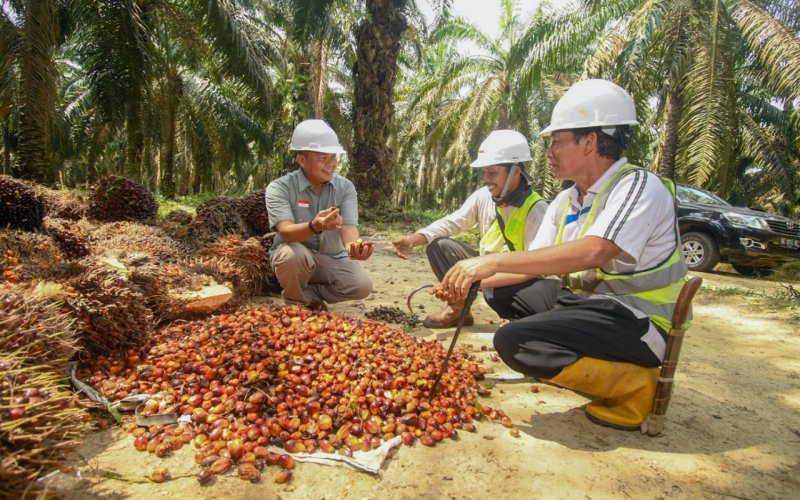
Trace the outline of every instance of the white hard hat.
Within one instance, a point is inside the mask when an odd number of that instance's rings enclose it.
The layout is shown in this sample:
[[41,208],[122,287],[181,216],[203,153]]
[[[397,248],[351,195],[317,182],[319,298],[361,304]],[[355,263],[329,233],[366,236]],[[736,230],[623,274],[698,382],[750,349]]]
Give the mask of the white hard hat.
[[600,79],[591,79],[578,82],[571,86],[556,104],[553,110],[550,125],[540,132],[540,136],[545,137],[550,136],[553,131],[593,127],[612,127],[618,125],[637,125],[635,105],[633,100],[627,92],[619,86],[609,81]]
[[325,121],[317,119],[310,119],[302,122],[297,125],[293,132],[290,144],[290,150],[295,151],[312,151],[326,153],[333,153],[340,154],[346,152],[339,143],[337,135],[333,130]]
[[524,162],[532,160],[529,144],[525,136],[518,132],[513,130],[496,130],[491,132],[487,138],[482,142],[479,148],[477,158],[469,165],[474,168],[480,168],[493,165]]

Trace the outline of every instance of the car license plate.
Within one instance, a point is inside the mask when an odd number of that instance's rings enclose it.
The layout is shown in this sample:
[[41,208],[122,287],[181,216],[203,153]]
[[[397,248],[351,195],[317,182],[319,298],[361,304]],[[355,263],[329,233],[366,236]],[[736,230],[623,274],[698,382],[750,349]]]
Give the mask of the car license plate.
[[780,242],[783,247],[791,249],[800,249],[800,240],[796,239],[786,238],[781,238]]

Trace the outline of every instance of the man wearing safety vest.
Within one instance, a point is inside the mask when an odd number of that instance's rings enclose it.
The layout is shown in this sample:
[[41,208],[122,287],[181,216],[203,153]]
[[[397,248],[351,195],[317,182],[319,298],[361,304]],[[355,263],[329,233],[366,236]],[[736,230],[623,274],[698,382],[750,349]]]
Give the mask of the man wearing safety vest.
[[[404,260],[415,246],[428,245],[426,251],[428,259],[439,281],[455,262],[469,257],[508,250],[522,250],[532,242],[546,211],[547,204],[528,184],[523,163],[532,160],[528,140],[521,133],[511,130],[494,130],[480,145],[477,157],[469,166],[481,170],[484,186],[471,194],[459,209],[413,234],[393,241],[393,252]],[[424,326],[431,328],[446,328],[456,326],[464,303],[464,298],[454,299],[436,288],[437,296],[447,301],[447,307],[440,313],[430,315],[423,320]],[[481,284],[487,304],[494,308],[499,304],[505,309],[514,292],[526,289],[531,283],[517,284],[514,290],[496,290],[490,278]],[[448,238],[477,226],[481,237],[478,252],[464,244]],[[473,324],[473,317],[469,313],[464,324],[468,326]]]
[[596,397],[584,410],[594,423],[629,430],[637,429],[650,412],[674,306],[687,272],[681,253],[674,203],[674,184],[629,163],[622,155],[631,137],[630,127],[637,124],[634,101],[622,88],[606,80],[587,80],[575,83],[555,105],[550,125],[539,134],[550,139],[547,155],[550,168],[559,179],[574,181],[574,186],[560,193],[549,206],[542,227],[527,251],[473,258],[455,264],[441,282],[457,297],[464,296],[474,281],[490,279],[503,283],[523,282],[539,276],[558,275],[562,280],[541,280],[529,308],[537,312],[500,327],[493,338],[498,355],[514,370]]

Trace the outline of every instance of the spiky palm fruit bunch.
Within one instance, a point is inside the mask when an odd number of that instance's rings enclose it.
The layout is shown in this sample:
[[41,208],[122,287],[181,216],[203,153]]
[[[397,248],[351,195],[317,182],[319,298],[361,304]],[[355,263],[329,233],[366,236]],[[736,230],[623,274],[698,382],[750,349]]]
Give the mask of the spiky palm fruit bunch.
[[221,238],[212,243],[208,244],[198,253],[203,257],[223,258],[240,268],[240,272],[252,285],[251,295],[260,291],[264,282],[272,277],[271,269],[269,265],[268,254],[264,249],[259,239],[255,238],[249,238],[245,240],[235,235],[229,235]]
[[41,227],[44,211],[44,206],[41,200],[30,186],[7,175],[0,175],[0,228],[20,229],[27,231],[32,231]]
[[242,303],[259,291],[261,287],[261,276],[252,272],[253,268],[244,267],[231,260],[224,258],[206,256],[208,257],[195,257],[184,262],[184,267],[194,272],[211,276],[216,282],[224,285],[233,291],[233,297],[230,302],[231,305],[237,305]]
[[141,346],[153,331],[154,323],[153,312],[147,307],[147,297],[138,287],[127,280],[123,271],[103,265],[89,265],[85,271],[70,280],[67,284],[74,289],[76,293],[65,295],[64,300],[76,314],[78,318],[77,326],[79,331],[82,347],[91,354],[106,354],[119,349]]
[[196,297],[196,293],[207,287],[217,284],[212,276],[195,272],[181,265],[170,263],[163,264],[157,263],[152,263],[132,270],[129,276],[129,280],[139,286],[144,292],[148,299],[148,303],[154,312],[158,322],[175,320],[175,319],[196,317],[198,314],[188,306]]
[[68,260],[78,259],[89,254],[92,246],[91,235],[93,229],[90,223],[84,219],[83,221],[77,221],[48,217],[44,217],[43,226],[46,232],[52,237]]
[[187,211],[180,209],[174,209],[159,223],[159,227],[167,234],[174,239],[181,240],[187,237],[189,232],[189,228],[194,218],[192,214]]
[[0,290],[0,352],[21,352],[28,358],[37,362],[57,366],[73,358],[77,351],[77,334],[74,317],[62,302],[58,301],[59,284],[42,282],[33,287],[18,286],[9,290]]
[[121,176],[113,175],[102,177],[89,187],[89,208],[88,213],[91,218],[102,221],[133,221],[151,223],[155,221],[157,210],[157,205],[151,190],[140,184]]
[[79,444],[78,440],[86,429],[87,413],[76,405],[77,398],[59,382],[59,378],[48,365],[37,365],[18,354],[0,352],[0,498],[13,498],[34,497],[41,493],[42,487],[36,480],[56,468],[69,452]]
[[251,232],[252,235],[262,235],[270,231],[268,216],[265,199],[265,193],[266,189],[259,189],[261,190],[252,191],[241,197],[239,201],[240,211]]
[[240,213],[239,200],[228,197],[219,197],[204,202],[197,207],[196,215],[191,224],[189,234],[190,239],[197,244],[204,244],[215,240],[223,236],[232,234],[245,237],[249,235],[247,225]]
[[160,260],[167,261],[176,259],[180,253],[178,244],[160,228],[132,222],[113,222],[115,223],[104,224],[96,229],[92,235],[96,243],[95,247],[97,253],[107,253],[115,251],[131,254],[144,254]]
[[69,191],[54,190],[35,183],[29,183],[34,191],[42,201],[44,206],[44,215],[48,217],[61,219],[76,220],[82,219],[87,216],[88,206],[84,196],[77,192]]
[[47,278],[52,274],[54,267],[64,259],[63,254],[54,241],[50,238],[40,234],[21,231],[0,229],[0,283],[14,283],[28,281],[38,278]]

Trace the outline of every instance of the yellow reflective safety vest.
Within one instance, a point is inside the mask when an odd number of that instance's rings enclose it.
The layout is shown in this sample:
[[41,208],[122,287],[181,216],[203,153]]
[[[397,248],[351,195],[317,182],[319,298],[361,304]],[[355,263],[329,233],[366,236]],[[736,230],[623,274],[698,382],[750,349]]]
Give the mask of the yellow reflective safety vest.
[[524,250],[525,231],[528,215],[534,204],[542,199],[538,193],[532,190],[521,206],[513,208],[507,220],[503,219],[502,208],[496,203],[496,217],[481,239],[479,245],[480,255],[502,251],[505,245],[510,251]]
[[[652,322],[668,333],[671,328],[671,320],[680,290],[686,279],[687,268],[681,251],[678,231],[676,225],[675,234],[675,249],[665,261],[650,269],[626,273],[609,273],[598,268],[562,276],[562,283],[574,292],[583,294],[594,293],[612,296],[624,303],[645,313]],[[637,170],[645,170],[627,163],[621,167],[599,190],[577,236],[582,237],[604,208],[608,197],[612,190],[623,177]],[[565,197],[561,220],[554,244],[562,243],[570,201],[569,197]],[[675,200],[675,185],[671,180],[658,177],[667,188]]]

